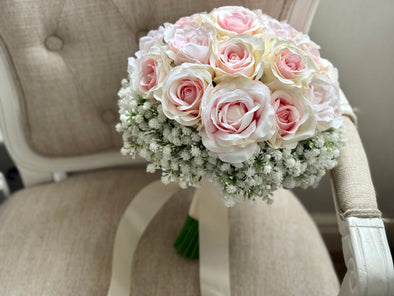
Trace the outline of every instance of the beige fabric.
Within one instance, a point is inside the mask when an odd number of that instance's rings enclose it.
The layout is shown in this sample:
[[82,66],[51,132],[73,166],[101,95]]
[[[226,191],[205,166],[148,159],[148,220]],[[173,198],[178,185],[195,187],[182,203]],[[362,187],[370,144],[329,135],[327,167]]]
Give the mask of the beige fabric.
[[344,217],[381,217],[381,213],[377,207],[376,196],[369,169],[368,161],[363,148],[362,143],[356,128],[351,119],[345,116],[344,121],[346,128],[346,135],[347,141],[346,146],[341,149],[341,153],[338,161],[338,165],[333,169],[331,175],[340,213]]
[[[113,242],[117,224],[127,205],[136,192],[156,176],[144,174],[142,169],[116,169],[89,173],[71,177],[63,182],[26,189],[14,195],[0,207],[0,295],[106,295],[109,283]],[[231,283],[232,295],[335,295],[338,290],[338,283],[326,250],[315,226],[299,202],[287,191],[281,190],[275,196],[275,201],[272,207],[259,202],[254,208],[246,204],[230,209]],[[162,208],[147,229],[136,250],[132,278],[132,295],[199,295],[198,262],[185,259],[175,253],[172,244],[184,223],[193,191],[189,189],[175,196]]]
[[26,137],[30,145],[37,153],[48,156],[68,156],[94,153],[120,148],[121,138],[114,128],[117,117],[117,93],[120,87],[120,82],[127,74],[127,57],[132,56],[137,48],[138,38],[165,22],[173,22],[179,17],[225,5],[243,5],[253,9],[260,8],[275,17],[285,19],[294,0],[197,1],[193,0],[181,1],[170,0],[150,1],[111,0],[89,1],[54,0],[35,0],[17,1],[5,0],[0,2],[0,45],[10,53],[10,65],[15,67],[15,76],[19,82],[21,99],[21,105]]
[[0,207],[0,295],[24,296],[87,295],[97,296],[106,294],[109,284],[113,242],[118,222],[129,202],[139,189],[158,176],[144,173],[145,169],[122,169],[102,171],[74,176],[60,183],[39,186],[16,193]]

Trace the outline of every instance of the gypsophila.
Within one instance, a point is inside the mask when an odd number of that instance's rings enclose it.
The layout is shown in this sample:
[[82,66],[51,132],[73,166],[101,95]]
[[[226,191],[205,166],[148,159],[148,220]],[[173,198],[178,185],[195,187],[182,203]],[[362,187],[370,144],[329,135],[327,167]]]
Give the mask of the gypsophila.
[[[147,104],[146,100],[137,96],[131,97],[126,83],[119,94],[121,98],[119,103],[122,122],[117,125],[117,130],[123,133],[125,141],[121,153],[133,156],[139,155],[149,160],[147,171],[152,173],[158,170],[162,170],[162,181],[166,184],[177,181],[184,189],[188,186],[199,186],[202,176],[207,177],[221,186],[226,206],[231,206],[240,201],[260,199],[270,202],[274,191],[281,187],[287,188],[316,186],[326,171],[331,169],[337,164],[335,159],[339,154],[339,149],[344,143],[342,135],[343,128],[326,130],[309,139],[299,142],[295,148],[274,148],[263,142],[259,144],[259,152],[247,161],[239,164],[230,164],[219,159],[216,154],[206,150],[203,145],[196,129],[190,127],[184,128],[176,121],[166,118],[158,125],[149,123],[149,129],[146,128],[145,113],[149,113],[152,117],[149,121],[155,120],[159,121],[159,117],[162,112],[162,105],[152,100]],[[183,143],[185,138],[194,138],[193,142],[188,144]],[[134,110],[132,106],[137,106],[138,111]],[[174,136],[178,137],[178,142]]]

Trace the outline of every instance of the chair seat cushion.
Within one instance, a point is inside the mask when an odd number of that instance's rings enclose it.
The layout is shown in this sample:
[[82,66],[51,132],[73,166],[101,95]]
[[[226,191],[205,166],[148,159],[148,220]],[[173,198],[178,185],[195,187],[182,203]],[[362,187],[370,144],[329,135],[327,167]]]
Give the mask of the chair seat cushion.
[[[146,174],[143,168],[119,168],[85,173],[71,176],[62,182],[38,186],[17,192],[0,207],[0,295],[106,295],[109,286],[113,245],[117,225],[128,204],[142,187],[158,177],[156,175]],[[271,206],[258,202],[253,206],[241,204],[230,209],[230,259],[232,295],[334,295],[338,293],[338,282],[326,249],[314,223],[295,197],[289,191],[280,190],[274,195],[275,202]],[[188,189],[177,194],[167,202],[152,221],[139,243],[134,257],[131,290],[132,295],[199,295],[199,280],[198,261],[192,261],[177,255],[172,245],[184,222],[194,189]]]

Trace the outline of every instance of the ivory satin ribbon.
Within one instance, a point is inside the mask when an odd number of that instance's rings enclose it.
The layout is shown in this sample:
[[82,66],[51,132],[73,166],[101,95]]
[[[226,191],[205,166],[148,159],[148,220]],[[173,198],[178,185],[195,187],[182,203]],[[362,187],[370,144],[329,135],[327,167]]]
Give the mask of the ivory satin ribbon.
[[[193,199],[195,211],[199,221],[199,255],[201,296],[230,296],[229,244],[228,211],[221,199],[220,191],[207,180],[203,180],[200,187],[196,189]],[[130,203],[121,219],[116,233],[113,253],[112,272],[108,296],[129,296],[131,287],[132,261],[139,240],[152,219],[161,208],[180,188],[176,184],[164,185],[159,181],[155,181],[143,188]]]
[[164,185],[160,180],[151,183],[142,189],[129,204],[121,219],[116,233],[113,254],[111,281],[108,293],[108,296],[130,296],[131,270],[133,256],[139,240],[152,219],[169,198],[181,189],[176,184]]
[[229,254],[229,236],[228,209],[223,202],[220,190],[207,180],[205,178],[200,187],[196,190],[195,197],[198,201],[199,205],[199,212],[198,216],[199,226],[199,254],[200,290],[202,296],[230,296],[230,277]]

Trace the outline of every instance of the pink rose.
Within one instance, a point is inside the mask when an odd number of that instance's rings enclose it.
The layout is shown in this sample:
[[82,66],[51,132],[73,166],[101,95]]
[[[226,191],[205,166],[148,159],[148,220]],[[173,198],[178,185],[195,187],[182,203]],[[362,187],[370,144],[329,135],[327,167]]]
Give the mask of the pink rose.
[[271,96],[271,103],[275,111],[275,121],[277,130],[274,136],[269,142],[275,147],[292,146],[296,146],[297,142],[310,137],[315,133],[316,123],[314,117],[314,113],[308,101],[302,96],[301,92],[294,90],[290,92],[283,90],[275,90]]
[[198,125],[200,121],[200,104],[206,90],[212,83],[213,70],[210,66],[198,64],[185,63],[172,69],[168,74],[164,82],[162,87],[155,92],[154,97],[162,103],[163,111],[168,118],[173,119],[186,126]]
[[261,61],[261,58],[264,51],[264,44],[256,37],[248,35],[239,35],[233,37],[226,41],[219,42],[211,56],[210,63],[214,68],[215,66],[216,77],[215,81],[219,81],[221,78],[229,76],[237,76],[241,75],[249,78],[259,80],[263,74],[263,69]]
[[316,67],[311,57],[293,42],[280,39],[272,39],[269,43],[267,48],[263,57],[264,65],[264,74],[263,81],[264,83],[279,82],[288,86],[294,86],[298,88],[304,87],[310,83],[313,75],[316,71]]
[[131,85],[134,90],[140,92],[146,96],[150,96],[155,89],[160,86],[170,68],[168,59],[163,52],[159,48],[154,46],[150,50],[150,52],[146,55],[136,59],[134,58],[129,58],[128,70],[130,77]]
[[237,6],[225,6],[212,10],[210,15],[215,25],[217,31],[220,36],[233,36],[237,34],[249,34],[254,35],[261,31],[261,25],[258,18],[256,14],[250,10],[243,7]]
[[270,92],[267,86],[260,82],[251,80],[243,77],[236,77],[238,78],[224,80],[207,92],[203,99],[202,106],[202,128],[200,132],[204,146],[208,149],[218,154],[218,157],[223,161],[233,163],[239,163],[249,159],[253,154],[257,147],[257,143],[261,141],[267,140],[273,135],[273,129],[274,111],[270,104]]
[[141,91],[146,92],[147,92],[155,86],[157,85],[157,77],[156,70],[157,64],[155,60],[150,56],[146,56],[142,58],[141,59],[141,74],[139,82],[139,87]]
[[183,23],[179,25],[168,26],[165,30],[164,35],[164,39],[167,43],[169,48],[166,52],[171,59],[177,64],[185,62],[191,62],[195,63],[208,64],[211,46],[211,41],[213,37],[214,33],[208,25],[204,23],[200,25],[194,22],[187,23]]
[[284,48],[275,58],[275,63],[277,67],[278,70],[283,77],[287,79],[291,79],[295,77],[300,72],[305,69],[305,64],[303,58],[300,54],[291,51],[287,48]]
[[315,112],[315,117],[317,122],[317,126],[319,130],[326,130],[330,128],[339,128],[342,123],[340,97],[340,91],[338,82],[336,80],[332,80],[325,76],[321,75],[315,75],[309,87],[308,98],[311,102]]

